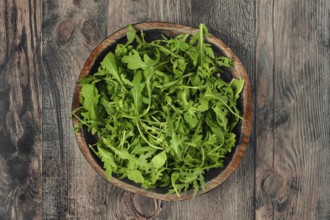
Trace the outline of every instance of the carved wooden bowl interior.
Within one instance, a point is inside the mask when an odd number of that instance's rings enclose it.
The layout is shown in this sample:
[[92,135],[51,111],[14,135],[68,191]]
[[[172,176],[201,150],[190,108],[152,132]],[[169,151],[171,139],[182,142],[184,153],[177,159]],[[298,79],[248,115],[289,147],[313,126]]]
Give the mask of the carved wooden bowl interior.
[[[229,79],[233,77],[239,79],[245,79],[244,87],[239,100],[238,107],[243,115],[243,121],[236,127],[235,132],[237,136],[237,142],[235,147],[232,152],[226,156],[225,167],[210,170],[205,175],[205,191],[200,191],[197,195],[205,193],[213,189],[222,183],[232,174],[239,164],[245,154],[250,135],[251,125],[252,104],[250,86],[249,80],[245,70],[237,56],[220,40],[213,36],[211,36],[206,40],[213,45],[216,54],[221,54],[234,59],[234,67],[230,69],[228,76],[224,76]],[[79,76],[79,80],[85,76],[94,73],[102,60],[108,52],[113,50],[118,42],[122,43],[126,41],[126,36],[127,28],[123,28],[110,36],[97,46],[92,52],[83,67]],[[173,37],[182,33],[187,33],[192,35],[196,33],[197,29],[177,24],[154,22],[148,22],[132,25],[138,30],[144,30],[147,40],[159,39],[162,34],[169,37]],[[194,196],[191,190],[186,193],[181,193],[179,198],[176,194],[167,195],[165,189],[145,189],[127,179],[120,180],[114,177],[110,182],[114,185],[125,190],[148,197],[169,201],[190,199]],[[81,151],[94,170],[105,179],[107,179],[102,163],[89,149],[88,144],[93,142],[93,138],[83,129],[76,134],[77,141]],[[75,88],[73,97],[72,110],[76,109],[80,107],[79,96],[81,90],[81,86],[77,84]],[[77,126],[79,121],[73,116],[73,127]]]

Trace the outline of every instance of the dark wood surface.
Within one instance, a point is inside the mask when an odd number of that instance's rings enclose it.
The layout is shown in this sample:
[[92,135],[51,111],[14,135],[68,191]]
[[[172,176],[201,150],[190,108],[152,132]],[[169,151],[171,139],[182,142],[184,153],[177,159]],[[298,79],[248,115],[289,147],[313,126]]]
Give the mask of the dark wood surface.
[[[329,119],[330,89],[330,30],[329,20],[330,2],[326,0],[204,0],[162,0],[158,1],[144,0],[94,0],[50,1],[32,0],[1,0],[0,8],[0,219],[149,219],[248,219],[330,219],[330,124]],[[69,117],[74,84],[86,59],[93,48],[114,31],[131,23],[156,20],[171,22],[197,27],[200,22],[205,23],[213,34],[226,43],[242,61],[250,78],[254,100],[254,123],[252,137],[246,154],[238,168],[221,186],[193,200],[174,202],[167,202],[150,199],[120,190],[104,181],[89,165],[78,148]]]

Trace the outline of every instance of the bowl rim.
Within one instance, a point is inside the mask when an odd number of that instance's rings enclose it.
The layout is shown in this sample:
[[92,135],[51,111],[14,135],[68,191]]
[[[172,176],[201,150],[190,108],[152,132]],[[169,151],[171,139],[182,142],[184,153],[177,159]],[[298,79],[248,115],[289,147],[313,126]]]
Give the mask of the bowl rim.
[[[243,102],[243,118],[240,130],[241,134],[238,143],[235,147],[235,151],[227,166],[217,176],[205,183],[205,190],[200,190],[196,196],[206,193],[220,185],[235,171],[245,154],[250,137],[251,129],[252,103],[251,87],[248,76],[241,62],[229,47],[219,39],[210,34],[207,38],[207,41],[219,49],[228,57],[233,58],[235,65],[232,75],[236,78],[244,79],[245,83],[241,94]],[[95,160],[90,151],[83,134],[81,130],[80,132],[75,132],[76,139],[79,147],[82,153],[88,162],[96,172],[108,182],[119,188],[144,196],[161,200],[172,201],[184,200],[193,198],[193,194],[182,192],[179,197],[175,194],[163,194],[151,191],[147,189],[141,188],[122,181],[114,177],[110,180],[107,179],[105,171]],[[80,73],[78,80],[89,74],[91,69],[97,60],[99,54],[107,49],[118,40],[125,36],[126,32],[128,31],[128,27],[121,28],[109,36],[95,47],[87,59]],[[131,25],[138,30],[156,30],[171,31],[185,33],[192,35],[196,33],[198,29],[188,26],[173,23],[153,21],[133,24]],[[76,84],[73,95],[72,104],[72,111],[80,107],[80,97],[81,85]],[[79,122],[76,117],[72,117],[73,128],[77,126]]]

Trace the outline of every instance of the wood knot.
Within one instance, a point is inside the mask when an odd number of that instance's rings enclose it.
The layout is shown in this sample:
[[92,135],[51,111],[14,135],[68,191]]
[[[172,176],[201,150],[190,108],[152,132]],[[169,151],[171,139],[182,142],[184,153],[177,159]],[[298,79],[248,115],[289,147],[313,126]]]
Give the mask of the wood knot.
[[290,184],[288,184],[291,190],[295,192],[301,192],[301,188],[298,182],[297,178],[292,178],[289,183]]
[[9,172],[9,173],[12,177],[21,181],[22,181],[27,177],[28,173],[28,167],[26,162],[23,158],[17,157],[11,158],[13,159],[8,160],[7,165]]
[[288,196],[286,195],[282,195],[284,196],[279,196],[276,200],[275,206],[276,210],[276,211],[281,212],[285,211],[288,206],[289,202]]
[[278,115],[278,117],[274,119],[274,128],[276,128],[282,125],[283,124],[287,123],[290,119],[290,114],[284,110],[282,110],[278,112],[279,117]]
[[58,43],[63,44],[67,42],[68,42],[71,37],[74,30],[74,24],[72,20],[70,19],[66,20],[65,20],[60,23],[57,28],[57,39]]
[[77,6],[81,5],[80,4],[80,0],[73,0],[73,4]]
[[279,177],[275,174],[274,173],[270,173],[266,175],[265,176],[261,183],[261,187],[264,192],[268,194],[272,197],[276,197],[275,196],[278,190],[280,185],[280,181]]
[[99,40],[100,36],[99,31],[97,25],[94,21],[90,20],[88,20],[83,23],[82,32],[85,38],[87,43],[92,45],[96,44]]
[[22,136],[19,140],[17,144],[17,146],[20,152],[23,153],[27,154],[33,151],[33,149],[35,141],[35,136],[36,132],[32,125],[27,125]]
[[146,197],[135,194],[134,195],[132,199],[134,207],[137,213],[138,214],[142,217],[147,218],[147,219],[156,217],[160,212],[162,208],[161,205],[161,201],[159,200]]
[[[7,159],[9,155],[15,152],[16,152],[16,147],[14,143],[12,141],[10,137],[10,134],[8,134],[2,130],[0,134],[0,155],[2,155],[5,159],[7,156]],[[2,112],[1,110],[0,113]],[[5,115],[5,112],[4,113]]]

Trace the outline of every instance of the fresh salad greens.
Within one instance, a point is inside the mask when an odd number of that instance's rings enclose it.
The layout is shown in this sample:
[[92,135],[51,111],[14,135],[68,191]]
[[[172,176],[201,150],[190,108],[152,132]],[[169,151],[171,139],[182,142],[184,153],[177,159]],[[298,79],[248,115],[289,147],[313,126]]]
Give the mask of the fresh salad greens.
[[205,188],[204,173],[213,168],[223,167],[226,154],[232,151],[235,145],[236,137],[233,130],[243,117],[237,107],[237,101],[243,88],[244,83],[243,79],[236,79],[226,82],[219,77],[228,68],[233,67],[234,63],[232,59],[224,56],[216,56],[211,45],[204,40],[209,34],[205,25],[201,24],[197,33],[193,36],[186,34],[181,34],[172,39],[165,36],[160,39],[148,42],[143,31],[137,32],[132,25],[128,27],[126,44],[117,44],[115,50],[108,53],[104,58],[96,72],[83,78],[79,83],[82,87],[80,95],[81,107],[72,113],[81,121],[76,131],[85,126],[90,134],[97,136],[97,142],[89,147],[102,161],[104,168],[109,179],[114,175],[119,178],[127,178],[145,188],[161,187],[167,189],[169,193],[175,193],[179,196],[180,192],[193,189],[194,196],[201,189]]

